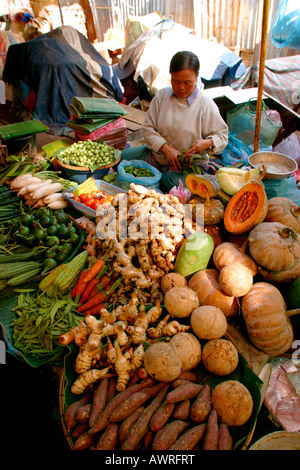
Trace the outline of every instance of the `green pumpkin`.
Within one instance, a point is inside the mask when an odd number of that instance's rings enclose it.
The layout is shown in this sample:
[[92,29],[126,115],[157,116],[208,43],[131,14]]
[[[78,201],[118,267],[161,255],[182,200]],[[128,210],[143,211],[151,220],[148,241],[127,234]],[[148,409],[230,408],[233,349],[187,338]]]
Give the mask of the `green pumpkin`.
[[200,231],[196,231],[189,236],[182,244],[177,255],[174,268],[175,271],[185,277],[189,276],[207,267],[214,250],[214,243],[212,237],[208,233]]

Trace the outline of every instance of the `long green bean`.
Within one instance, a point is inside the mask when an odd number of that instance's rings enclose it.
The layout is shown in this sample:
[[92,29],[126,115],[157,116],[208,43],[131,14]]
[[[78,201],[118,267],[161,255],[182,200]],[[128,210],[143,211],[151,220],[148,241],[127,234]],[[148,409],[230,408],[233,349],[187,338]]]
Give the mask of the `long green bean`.
[[71,328],[80,324],[77,310],[78,304],[71,298],[71,294],[66,295],[64,299],[56,298],[49,298],[44,294],[37,290],[28,289],[28,292],[24,288],[18,297],[17,306],[13,310],[17,313],[17,318],[12,321],[14,346],[17,349],[35,357],[52,354],[62,347],[59,341],[60,335],[66,333]]

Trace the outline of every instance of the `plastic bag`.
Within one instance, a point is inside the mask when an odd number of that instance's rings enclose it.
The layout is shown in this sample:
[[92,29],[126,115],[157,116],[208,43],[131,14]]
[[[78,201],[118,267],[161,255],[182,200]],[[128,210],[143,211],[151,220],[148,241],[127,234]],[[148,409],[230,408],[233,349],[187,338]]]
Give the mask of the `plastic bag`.
[[271,375],[265,395],[264,399],[264,403],[275,419],[286,431],[293,432],[300,432],[300,398],[289,380],[289,374],[296,372],[298,370],[291,360],[283,360],[278,363],[276,362],[272,369]]
[[277,12],[272,28],[271,33],[272,42],[277,48],[281,48],[285,47],[294,48],[300,50],[300,15],[299,0],[281,0]]
[[254,152],[251,148],[238,139],[233,135],[229,133],[228,136],[228,143],[222,153],[221,157],[223,162],[225,166],[233,166],[240,163],[248,164],[248,157]]
[[[236,108],[227,112],[227,122],[230,133],[235,135],[240,141],[244,142],[248,146],[254,143],[256,123],[256,104],[251,100],[256,100],[256,98],[252,98],[244,105],[240,105]],[[281,122],[275,124],[268,115],[269,109],[262,101],[261,117],[259,143],[266,146],[272,145],[281,127]]]
[[179,185],[178,187],[174,186],[169,192],[169,194],[170,194],[177,197],[182,204],[185,204],[191,195],[191,193],[188,189],[184,187],[182,180],[179,181]]
[[284,197],[288,198],[294,202],[298,206],[300,206],[300,192],[298,188],[294,177],[293,176],[280,180],[275,180],[264,178],[263,182],[268,199],[275,197]]
[[[114,186],[116,186],[126,190],[130,188],[130,183],[139,184],[148,188],[155,189],[159,189],[159,183],[162,175],[161,172],[151,165],[141,160],[132,160],[128,161],[124,160],[119,163],[117,171],[117,175],[114,182]],[[125,172],[125,168],[132,165],[137,168],[144,168],[149,170],[153,175],[152,177],[135,177],[135,176]]]

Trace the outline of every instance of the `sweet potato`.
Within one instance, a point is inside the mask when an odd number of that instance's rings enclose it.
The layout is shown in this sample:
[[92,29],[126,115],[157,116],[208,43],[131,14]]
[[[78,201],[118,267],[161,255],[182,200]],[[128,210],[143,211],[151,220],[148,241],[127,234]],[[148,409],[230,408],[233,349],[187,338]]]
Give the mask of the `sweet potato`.
[[232,450],[232,445],[233,441],[232,437],[229,432],[228,426],[224,423],[220,423],[219,427],[218,444],[218,450]]
[[175,443],[179,434],[185,430],[189,425],[189,421],[175,420],[167,424],[155,434],[152,445],[152,450],[168,450],[171,445]]
[[78,423],[85,423],[89,421],[90,416],[92,408],[92,404],[90,402],[89,404],[83,405],[76,411],[75,417]]
[[80,435],[89,430],[89,425],[86,421],[86,423],[77,423],[75,427],[73,429],[71,434],[73,441],[77,440]]
[[156,412],[155,412],[150,421],[150,428],[153,432],[157,432],[158,431],[166,424],[170,417],[174,409],[175,405],[175,403],[171,403],[163,402]]
[[163,388],[151,402],[131,428],[126,438],[121,447],[121,450],[131,450],[135,449],[142,439],[148,430],[148,426],[151,419],[153,415],[157,410],[165,398],[168,390],[168,385]]
[[143,392],[145,391],[141,391],[134,393],[121,403],[117,408],[113,410],[109,417],[109,422],[117,422],[125,419],[133,412],[151,398],[149,394]]
[[184,379],[192,382],[196,382],[197,378],[196,374],[194,372],[187,370],[182,370],[179,375],[178,378],[180,379]]
[[150,386],[154,384],[154,380],[149,377],[137,384],[133,385],[125,390],[121,392],[116,394],[112,400],[108,402],[106,406],[102,412],[98,417],[95,422],[92,428],[90,428],[89,433],[92,434],[97,433],[104,429],[107,425],[109,421],[109,417],[113,410],[117,408],[121,403],[131,395],[136,392],[142,389]]
[[136,369],[134,372],[134,373],[130,379],[127,385],[128,387],[137,383],[140,381],[139,373],[139,369]]
[[164,425],[155,435],[152,444],[152,450],[168,450],[172,444],[174,444],[180,433],[181,433],[190,425],[190,421],[184,421],[177,419],[171,422]]
[[184,379],[178,378],[174,380],[171,384],[172,388],[177,388],[178,386],[190,383],[194,383],[186,379]]
[[198,443],[203,437],[205,433],[207,425],[206,423],[202,423],[200,424],[192,427],[185,431],[176,441],[173,445],[169,447],[169,450],[192,450]]
[[143,392],[148,394],[151,397],[155,397],[158,393],[158,392],[164,388],[166,384],[161,382],[157,383],[157,384],[147,388],[143,389]]
[[64,415],[64,421],[66,428],[68,431],[72,429],[77,423],[77,421],[75,417],[77,411],[80,407],[89,402],[90,398],[90,394],[86,394],[84,397],[68,406]]
[[188,399],[193,398],[198,395],[198,394],[203,387],[202,385],[198,384],[191,383],[187,383],[178,386],[167,394],[166,401],[169,403],[173,403],[181,401]]
[[100,382],[93,394],[93,399],[91,413],[89,419],[89,424],[91,428],[94,424],[98,416],[103,410],[106,404],[107,399],[107,395],[109,380],[106,376]]
[[189,399],[187,399],[180,402],[177,402],[174,410],[173,415],[175,419],[184,420],[188,419],[189,415],[190,409],[191,404]]
[[147,450],[150,449],[153,438],[155,434],[155,432],[148,430],[144,437],[143,444],[143,450]]
[[216,410],[212,409],[209,415],[207,423],[207,429],[204,438],[202,448],[202,450],[217,450],[218,448],[218,434],[219,436],[218,421],[217,414]]
[[97,449],[100,450],[114,450],[116,447],[118,442],[119,426],[115,423],[109,423],[106,428],[105,430],[100,437],[97,445]]
[[195,422],[200,423],[204,422],[207,418],[211,410],[211,390],[209,385],[205,384],[197,396],[194,402],[191,407],[190,414],[191,419]]
[[124,419],[120,425],[119,432],[119,442],[121,446],[123,443],[130,429],[140,416],[144,410],[144,406],[141,406],[125,419]]
[[89,431],[85,431],[87,432],[82,433],[74,443],[72,449],[73,450],[85,450],[90,448],[96,441],[96,436],[92,434],[89,433]]
[[108,403],[113,399],[116,394],[116,382],[115,378],[110,378],[109,381],[107,393],[107,398],[106,403]]

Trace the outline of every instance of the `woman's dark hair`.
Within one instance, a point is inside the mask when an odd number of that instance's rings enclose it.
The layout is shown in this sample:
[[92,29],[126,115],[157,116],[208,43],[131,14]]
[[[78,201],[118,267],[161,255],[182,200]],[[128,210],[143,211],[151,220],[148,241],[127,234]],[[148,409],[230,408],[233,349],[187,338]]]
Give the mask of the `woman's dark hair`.
[[172,58],[170,62],[170,65],[169,70],[170,74],[178,72],[186,69],[190,69],[194,71],[196,75],[198,75],[200,67],[200,63],[198,58],[197,55],[190,51],[180,51],[175,54]]

